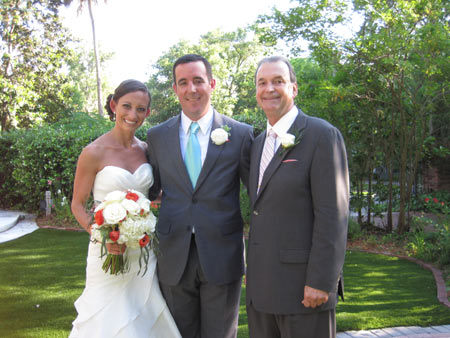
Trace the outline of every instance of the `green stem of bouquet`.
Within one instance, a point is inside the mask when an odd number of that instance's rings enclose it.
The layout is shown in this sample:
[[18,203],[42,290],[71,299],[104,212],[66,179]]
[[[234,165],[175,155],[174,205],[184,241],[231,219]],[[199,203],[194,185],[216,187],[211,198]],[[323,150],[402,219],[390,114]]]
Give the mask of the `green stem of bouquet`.
[[107,273],[108,271],[113,275],[123,274],[125,271],[125,263],[123,255],[121,255],[107,254],[106,258],[103,264],[102,269]]

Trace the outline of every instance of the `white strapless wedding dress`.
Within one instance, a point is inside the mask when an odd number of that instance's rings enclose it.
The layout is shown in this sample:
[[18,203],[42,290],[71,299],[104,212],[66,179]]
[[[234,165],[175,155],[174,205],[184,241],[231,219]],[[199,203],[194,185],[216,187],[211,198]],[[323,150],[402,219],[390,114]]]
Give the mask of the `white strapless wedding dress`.
[[[153,253],[150,257],[146,274],[138,276],[139,266],[138,261],[140,253],[139,249],[131,250],[127,248],[130,271],[121,275],[111,275],[102,270],[102,260],[100,256],[101,244],[90,242],[88,252],[86,274],[86,286],[81,296],[76,300],[75,305],[78,315],[73,323],[73,327],[69,338],[111,338],[115,337],[126,338],[182,338],[166,304],[159,287],[156,271],[156,258]],[[135,189],[147,196],[148,190],[153,182],[152,168],[148,163],[144,163],[133,173],[117,166],[107,166],[97,173],[94,184],[93,191],[94,199],[101,202],[108,193],[115,190]]]

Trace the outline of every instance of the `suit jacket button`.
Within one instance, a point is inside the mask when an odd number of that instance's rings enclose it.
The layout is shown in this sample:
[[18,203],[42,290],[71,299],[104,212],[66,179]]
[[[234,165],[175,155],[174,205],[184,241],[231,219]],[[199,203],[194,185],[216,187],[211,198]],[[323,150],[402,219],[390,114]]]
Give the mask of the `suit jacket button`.
[[259,215],[258,211],[254,210],[253,213],[256,217],[257,216]]

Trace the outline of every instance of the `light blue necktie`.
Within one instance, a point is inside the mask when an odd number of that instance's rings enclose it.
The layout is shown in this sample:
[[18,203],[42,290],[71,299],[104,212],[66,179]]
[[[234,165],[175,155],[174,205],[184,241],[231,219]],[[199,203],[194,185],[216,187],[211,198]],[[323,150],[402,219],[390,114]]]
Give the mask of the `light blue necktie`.
[[190,131],[186,149],[184,161],[191,181],[194,188],[201,170],[202,165],[201,158],[201,150],[197,135],[196,135],[199,129],[199,126],[197,122],[193,122],[190,126]]

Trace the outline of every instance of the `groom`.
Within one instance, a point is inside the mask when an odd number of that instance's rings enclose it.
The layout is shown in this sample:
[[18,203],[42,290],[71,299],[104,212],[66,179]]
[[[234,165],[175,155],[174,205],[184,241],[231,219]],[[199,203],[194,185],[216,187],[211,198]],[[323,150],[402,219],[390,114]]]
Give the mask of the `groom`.
[[155,199],[162,189],[161,206],[156,230],[159,240],[158,273],[161,289],[183,338],[227,338],[236,337],[241,283],[244,270],[243,247],[243,224],[239,203],[240,179],[247,186],[248,178],[250,149],[253,137],[252,128],[218,113],[211,107],[211,94],[217,84],[212,76],[211,66],[205,58],[194,54],[188,54],[178,59],[173,66],[173,89],[177,95],[182,108],[181,114],[149,130],[147,137],[149,160],[153,168],[154,183],[150,191],[150,198]]
[[267,130],[257,137],[252,146],[249,188],[252,211],[248,249],[247,290],[247,308],[250,338],[330,338],[336,335],[335,314],[338,286],[344,261],[346,242],[349,193],[347,163],[345,146],[340,132],[326,121],[306,115],[294,105],[297,89],[295,73],[289,61],[282,57],[270,57],[262,60],[258,65],[256,73],[256,97],[258,104],[264,111],[267,117]]

